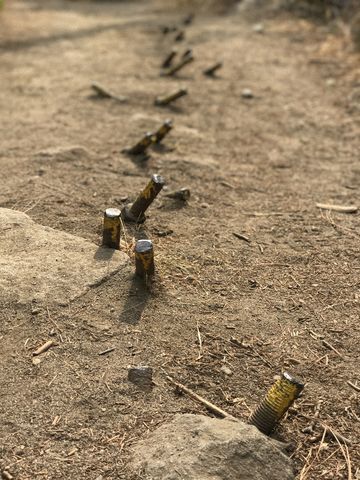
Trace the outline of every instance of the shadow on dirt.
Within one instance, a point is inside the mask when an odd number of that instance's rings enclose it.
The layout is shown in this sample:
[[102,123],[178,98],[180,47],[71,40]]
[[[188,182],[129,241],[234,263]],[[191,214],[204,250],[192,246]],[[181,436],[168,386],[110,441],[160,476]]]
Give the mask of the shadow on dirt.
[[111,259],[114,254],[115,250],[114,249],[102,246],[100,246],[95,253],[94,258],[95,260],[106,261]]
[[13,40],[0,43],[0,50],[9,51],[13,51],[30,48],[38,46],[49,46],[50,43],[54,43],[65,40],[72,40],[84,38],[97,34],[112,30],[121,30],[132,29],[137,26],[137,27],[145,25],[149,27],[149,20],[140,20],[124,23],[113,23],[105,25],[101,25],[79,30],[58,33],[52,36],[46,36],[27,38],[20,40]]
[[143,279],[135,275],[134,275],[132,279],[130,287],[128,293],[128,297],[125,303],[123,310],[120,315],[119,320],[130,325],[135,325],[139,323],[146,305],[150,296],[150,292],[144,283]]

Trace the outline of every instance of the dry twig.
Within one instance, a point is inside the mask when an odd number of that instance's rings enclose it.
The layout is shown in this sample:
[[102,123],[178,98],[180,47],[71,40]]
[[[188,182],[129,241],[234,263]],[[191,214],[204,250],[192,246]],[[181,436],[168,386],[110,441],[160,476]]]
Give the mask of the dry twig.
[[218,416],[222,418],[229,418],[234,420],[238,420],[237,419],[220,408],[198,395],[193,391],[187,387],[180,383],[174,380],[173,378],[166,374],[166,379],[171,383],[178,389],[183,392],[187,394],[194,400],[202,404],[209,410]]
[[338,212],[343,213],[356,213],[358,209],[358,207],[353,205],[351,206],[345,206],[333,204],[326,204],[318,203],[317,202],[316,207],[323,210],[329,210]]
[[56,344],[54,341],[50,340],[41,346],[35,351],[33,352],[33,356],[36,356],[41,354],[45,352],[51,348],[52,346],[56,346]]
[[114,351],[115,349],[115,347],[111,347],[103,351],[99,352],[98,356],[99,355],[105,355]]
[[325,340],[322,340],[323,345],[332,350],[339,356],[342,358],[343,358],[343,356],[335,347]]
[[350,386],[358,392],[360,392],[360,387],[354,384],[349,380],[348,379],[347,384]]
[[234,232],[233,231],[233,235],[237,238],[241,240],[243,240],[248,243],[251,243],[251,240],[246,236],[245,235]]
[[199,344],[199,352],[198,356],[196,360],[200,360],[202,358],[203,354],[203,348],[202,339],[200,331],[199,325],[197,322],[197,333]]

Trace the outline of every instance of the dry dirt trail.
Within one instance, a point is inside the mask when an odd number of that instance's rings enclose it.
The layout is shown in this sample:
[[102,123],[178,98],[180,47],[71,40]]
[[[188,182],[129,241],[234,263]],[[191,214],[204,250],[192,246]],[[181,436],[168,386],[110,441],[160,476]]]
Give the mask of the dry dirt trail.
[[[184,207],[160,194],[142,228],[127,227],[127,239],[147,236],[154,241],[157,267],[156,281],[150,294],[134,281],[132,263],[113,273],[70,302],[56,302],[50,293],[40,301],[20,301],[10,288],[2,290],[0,332],[0,471],[6,469],[17,479],[131,479],[126,469],[130,448],[138,439],[175,414],[205,411],[189,398],[177,396],[162,374],[164,370],[235,416],[246,420],[277,374],[286,369],[306,382],[304,393],[276,433],[293,444],[292,454],[301,479],[360,479],[359,262],[360,216],[317,210],[316,202],[358,206],[360,185],[358,109],[347,102],[353,86],[341,81],[345,67],[335,58],[324,55],[321,46],[327,34],[324,28],[284,16],[265,19],[264,34],[253,32],[256,13],[250,19],[237,13],[221,16],[197,15],[179,49],[193,48],[195,61],[174,78],[159,77],[160,64],[174,42],[171,35],[163,36],[160,26],[181,21],[183,14],[148,1],[98,3],[11,0],[0,16],[0,154],[1,176],[0,207],[25,212],[35,223],[83,238],[93,248],[101,243],[102,212],[109,206],[122,207],[125,196],[132,200],[153,172],[163,174],[170,189],[188,186],[193,196]],[[119,152],[170,117],[175,124],[162,149],[152,151],[149,161],[138,164]],[[329,436],[321,443],[322,429],[316,424],[313,433],[303,433],[319,405],[319,419],[349,439],[350,468],[339,445]],[[142,392],[126,380],[128,365],[151,364],[156,382],[152,392]],[[89,98],[92,80],[129,99],[127,104]],[[171,109],[154,107],[154,98],[183,86],[190,92]],[[57,345],[33,363],[32,350],[53,337]],[[225,65],[216,79],[203,77],[202,70],[221,58]],[[241,98],[244,88],[253,90],[254,99]],[[26,238],[11,253],[21,257]],[[19,276],[16,287],[21,290],[28,280]],[[111,346],[116,349],[107,355],[98,354]],[[230,341],[234,336],[243,346]],[[249,242],[233,235],[245,235]]]

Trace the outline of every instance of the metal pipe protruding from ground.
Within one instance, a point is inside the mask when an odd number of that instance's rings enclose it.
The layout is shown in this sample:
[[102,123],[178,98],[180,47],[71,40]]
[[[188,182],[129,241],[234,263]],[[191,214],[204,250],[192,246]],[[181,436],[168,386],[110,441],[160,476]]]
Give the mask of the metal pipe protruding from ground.
[[163,124],[157,131],[153,133],[153,143],[159,144],[172,129],[173,127],[172,121],[168,119]]
[[204,70],[203,73],[204,75],[212,77],[218,70],[222,68],[223,64],[222,62],[219,62]]
[[122,152],[132,155],[138,155],[145,154],[147,150],[151,145],[153,142],[153,136],[154,134],[150,132],[147,132],[143,138],[131,148],[125,148]]
[[95,93],[99,98],[113,99],[121,103],[123,103],[127,101],[127,97],[123,96],[118,96],[109,91],[96,82],[91,83],[91,87]]
[[189,56],[192,56],[193,52],[194,51],[190,48],[189,48],[186,50],[185,51],[182,56],[182,58],[185,58]]
[[139,194],[134,203],[127,206],[122,210],[122,216],[125,221],[137,223],[142,223],[146,220],[145,213],[148,208],[162,189],[165,184],[165,181],[163,177],[157,174],[153,174],[150,181],[143,191]]
[[167,96],[163,97],[157,97],[154,102],[156,106],[165,106],[170,104],[171,103],[184,96],[188,93],[187,89],[180,89],[175,92]]
[[121,223],[121,211],[116,208],[109,208],[104,211],[103,234],[103,238],[102,245],[111,248],[115,249],[120,250]]
[[147,239],[138,240],[135,246],[135,259],[136,275],[142,278],[147,282],[155,273],[154,254],[153,246],[152,241]]
[[167,55],[162,64],[162,68],[168,68],[172,65],[173,59],[174,59],[178,52],[178,50],[174,48],[173,48],[169,54]]
[[298,398],[305,385],[285,371],[281,376],[272,386],[267,393],[264,399],[252,414],[249,419],[249,423],[255,426],[263,433],[267,435],[271,433],[273,429],[296,399]]
[[178,32],[175,36],[174,41],[176,42],[180,42],[184,40],[185,38],[185,32],[182,30]]
[[189,54],[182,58],[182,60],[169,69],[168,70],[164,70],[161,75],[164,76],[171,76],[178,72],[179,71],[185,66],[189,64],[194,61],[194,58],[192,54]]
[[183,20],[183,24],[186,25],[190,25],[193,21],[195,15],[192,13],[190,13],[190,14],[186,16]]

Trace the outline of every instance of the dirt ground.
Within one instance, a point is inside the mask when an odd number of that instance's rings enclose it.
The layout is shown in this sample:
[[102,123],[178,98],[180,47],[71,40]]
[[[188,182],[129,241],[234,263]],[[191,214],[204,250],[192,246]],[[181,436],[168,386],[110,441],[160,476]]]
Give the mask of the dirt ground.
[[[151,208],[145,225],[127,228],[126,240],[147,236],[154,241],[157,275],[150,293],[134,280],[132,267],[102,283],[66,306],[24,304],[1,300],[0,347],[0,471],[6,470],[16,479],[141,479],[128,471],[129,455],[135,442],[177,413],[203,413],[207,411],[186,396],[178,396],[164,378],[164,371],[238,418],[246,420],[277,375],[286,369],[306,382],[305,390],[278,429],[277,435],[289,444],[300,480],[360,479],[359,262],[360,214],[344,214],[317,209],[316,202],[359,206],[360,180],[359,151],[360,89],[359,60],[344,35],[334,35],[332,28],[286,14],[264,17],[261,10],[219,16],[204,12],[196,16],[179,48],[193,47],[195,61],[174,78],[159,77],[160,65],[173,43],[173,36],[161,34],[161,26],[180,22],[184,14],[157,1],[88,2],[11,0],[0,14],[0,149],[1,177],[0,206],[25,212],[36,222],[101,244],[102,211],[109,206],[122,207],[125,197],[132,200],[154,172],[165,176],[169,189],[188,186],[193,196],[185,207],[160,195]],[[138,164],[120,152],[169,117],[175,123],[163,149],[153,150],[149,161]],[[128,365],[152,365],[155,385],[151,392],[143,392],[126,380]],[[130,99],[127,104],[89,98],[92,80]],[[153,98],[184,86],[190,93],[172,108],[155,108]],[[51,337],[59,344],[41,357],[41,363],[33,364],[32,351]],[[201,70],[220,59],[225,63],[217,79],[204,77]],[[349,445],[340,444],[313,419],[314,415],[324,424],[350,440]],[[252,89],[253,99],[241,98],[244,87]],[[253,24],[262,21],[264,33],[254,32]],[[65,155],[51,155],[52,149],[65,149]],[[107,355],[98,354],[111,346],[116,349]],[[231,369],[231,376],[220,370],[224,365]]]

